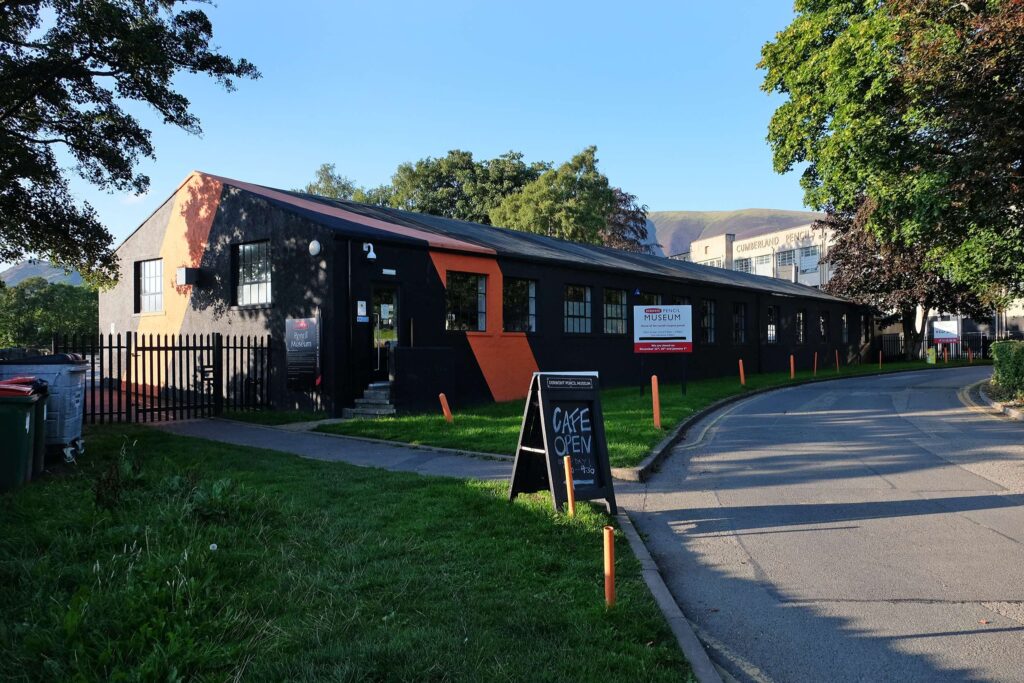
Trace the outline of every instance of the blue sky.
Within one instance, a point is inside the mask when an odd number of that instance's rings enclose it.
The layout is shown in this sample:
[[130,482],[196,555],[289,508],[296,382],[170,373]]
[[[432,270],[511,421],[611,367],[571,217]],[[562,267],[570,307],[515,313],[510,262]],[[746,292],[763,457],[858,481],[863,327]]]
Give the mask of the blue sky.
[[514,148],[531,160],[564,161],[589,144],[597,145],[601,167],[613,183],[635,194],[653,210],[720,210],[756,207],[803,209],[796,175],[776,176],[765,139],[767,123],[779,99],[760,92],[761,74],[756,68],[761,46],[792,19],[792,0],[762,0],[733,3],[688,1],[627,3],[444,0],[432,3],[390,0],[282,2],[223,0],[208,9],[215,28],[215,43],[231,56],[248,58],[261,68],[263,79],[241,82],[236,93],[226,93],[208,79],[186,75],[177,80],[204,125],[201,138],[167,127],[145,110],[133,108],[152,129],[158,158],[140,166],[153,180],[148,196],[109,195],[76,181],[76,194],[94,205],[119,242],[165,199],[192,169],[289,189],[309,181],[319,163],[331,162],[360,185],[386,183],[397,164],[461,148],[487,159]]

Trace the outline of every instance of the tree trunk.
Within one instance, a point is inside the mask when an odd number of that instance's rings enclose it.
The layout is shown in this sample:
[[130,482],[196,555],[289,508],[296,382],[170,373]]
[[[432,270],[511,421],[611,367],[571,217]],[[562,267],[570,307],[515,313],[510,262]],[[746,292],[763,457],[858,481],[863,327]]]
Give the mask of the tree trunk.
[[903,347],[904,359],[908,361],[913,360],[916,347],[915,310],[911,308],[906,308],[901,313],[901,319],[903,335]]
[[930,310],[930,302],[922,302],[919,306],[921,311],[920,316],[919,327],[920,331],[913,329],[913,342],[912,347],[914,350],[914,357],[907,360],[918,360],[926,357],[927,353],[927,340],[926,336],[927,320]]

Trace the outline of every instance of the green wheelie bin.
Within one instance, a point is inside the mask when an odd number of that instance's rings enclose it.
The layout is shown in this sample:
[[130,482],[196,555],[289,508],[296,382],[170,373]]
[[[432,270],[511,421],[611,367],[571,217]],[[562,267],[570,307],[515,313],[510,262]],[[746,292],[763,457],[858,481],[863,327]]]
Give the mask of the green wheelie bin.
[[10,490],[28,481],[31,475],[36,449],[36,433],[45,428],[37,422],[37,404],[46,398],[37,394],[23,395],[10,395],[0,392],[0,440],[4,445],[0,459],[0,492]]

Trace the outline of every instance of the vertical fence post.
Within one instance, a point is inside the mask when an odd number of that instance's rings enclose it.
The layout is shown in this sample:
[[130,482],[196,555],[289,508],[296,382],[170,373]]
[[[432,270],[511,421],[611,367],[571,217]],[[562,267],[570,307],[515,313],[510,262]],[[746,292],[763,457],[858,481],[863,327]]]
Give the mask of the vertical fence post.
[[659,388],[659,383],[657,375],[651,375],[651,381],[652,403],[653,423],[655,428],[661,430],[661,414]]
[[213,366],[214,364],[213,398],[214,404],[213,409],[215,415],[221,415],[223,411],[224,401],[224,394],[222,385],[223,381],[223,339],[220,333],[213,334]]
[[132,343],[133,333],[130,331],[126,331],[124,348],[125,354],[125,382],[122,392],[124,395],[124,418],[125,422],[134,422],[132,408],[133,403],[132,398],[133,372],[132,374],[133,360]]
[[614,540],[614,527],[609,525],[603,527],[604,563],[605,595],[606,608],[614,607],[616,598],[615,583],[615,563]]

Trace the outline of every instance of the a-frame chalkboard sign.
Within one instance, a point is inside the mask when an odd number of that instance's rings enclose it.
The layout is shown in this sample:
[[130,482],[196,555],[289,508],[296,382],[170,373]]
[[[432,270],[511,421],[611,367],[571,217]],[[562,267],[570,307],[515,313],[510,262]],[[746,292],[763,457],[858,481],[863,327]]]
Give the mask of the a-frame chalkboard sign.
[[566,372],[562,373],[534,373],[526,402],[510,487],[510,500],[521,494],[550,489],[555,509],[559,511],[567,499],[563,458],[568,455],[572,460],[575,497],[580,500],[604,499],[609,514],[617,514],[600,401],[598,376],[596,372]]

